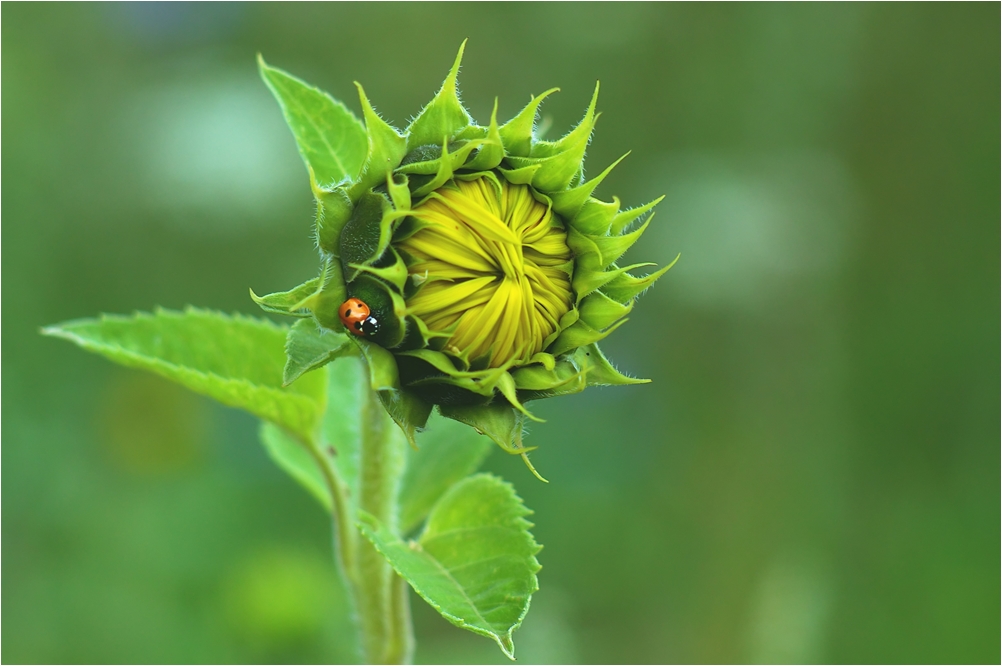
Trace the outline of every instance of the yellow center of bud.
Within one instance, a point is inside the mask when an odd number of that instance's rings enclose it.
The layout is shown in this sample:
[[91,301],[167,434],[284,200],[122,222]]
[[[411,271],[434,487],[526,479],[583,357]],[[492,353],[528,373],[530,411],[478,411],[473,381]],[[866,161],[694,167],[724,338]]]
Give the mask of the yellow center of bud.
[[530,188],[485,175],[470,181],[454,180],[439,189],[413,210],[420,229],[396,245],[413,259],[407,268],[413,282],[421,286],[407,301],[408,312],[422,319],[431,331],[449,334],[444,350],[470,361],[489,357],[488,368],[527,362],[557,332],[560,319],[570,310],[574,298],[571,285],[572,254],[567,245],[565,228],[548,206],[536,200]]

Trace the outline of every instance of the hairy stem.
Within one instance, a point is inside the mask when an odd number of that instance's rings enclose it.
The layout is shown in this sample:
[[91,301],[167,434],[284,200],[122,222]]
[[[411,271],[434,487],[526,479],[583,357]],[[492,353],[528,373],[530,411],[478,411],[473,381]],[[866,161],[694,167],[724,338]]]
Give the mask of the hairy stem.
[[303,443],[322,471],[332,502],[335,560],[353,600],[363,664],[403,664],[412,661],[414,643],[407,583],[397,575],[387,561],[359,531],[356,525],[356,510],[372,514],[395,532],[398,528],[398,493],[406,457],[406,444],[401,432],[389,418],[376,393],[370,389],[367,374],[363,372],[357,379],[356,389],[359,397],[359,438],[357,487],[350,489],[331,458],[323,452],[325,444],[321,436]]

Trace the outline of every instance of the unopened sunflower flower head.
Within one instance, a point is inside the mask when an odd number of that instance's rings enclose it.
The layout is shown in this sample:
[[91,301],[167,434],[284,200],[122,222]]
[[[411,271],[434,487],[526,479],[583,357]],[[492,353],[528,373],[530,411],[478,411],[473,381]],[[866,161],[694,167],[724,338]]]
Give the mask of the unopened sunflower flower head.
[[[325,362],[356,346],[367,361],[374,386],[388,411],[412,443],[434,406],[445,416],[470,425],[490,437],[506,451],[526,456],[522,436],[525,419],[535,419],[525,404],[538,399],[579,392],[590,386],[644,383],[615,370],[597,344],[625,322],[637,296],[669,269],[651,270],[652,263],[620,266],[617,262],[644,232],[659,200],[623,211],[617,198],[605,203],[592,194],[618,161],[588,181],[582,164],[597,118],[598,85],[581,122],[560,140],[545,141],[535,133],[539,105],[554,89],[535,97],[512,120],[499,124],[496,103],[488,125],[477,125],[458,98],[457,81],[463,46],[436,97],[401,132],[378,116],[359,84],[366,139],[365,158],[357,173],[334,183],[319,182],[310,167],[311,183],[317,204],[316,237],[322,260],[321,275],[289,291],[253,298],[267,311],[309,318],[327,335]],[[265,78],[281,101],[279,76],[305,85],[270,67]],[[282,105],[295,132],[295,114]]]

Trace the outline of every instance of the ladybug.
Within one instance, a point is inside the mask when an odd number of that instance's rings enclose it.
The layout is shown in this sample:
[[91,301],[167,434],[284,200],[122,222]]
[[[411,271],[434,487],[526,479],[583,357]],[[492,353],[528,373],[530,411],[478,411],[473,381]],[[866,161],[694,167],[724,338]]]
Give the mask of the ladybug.
[[370,308],[361,300],[357,298],[348,298],[339,308],[339,317],[343,325],[352,333],[359,336],[373,336],[379,331],[379,321],[371,315]]

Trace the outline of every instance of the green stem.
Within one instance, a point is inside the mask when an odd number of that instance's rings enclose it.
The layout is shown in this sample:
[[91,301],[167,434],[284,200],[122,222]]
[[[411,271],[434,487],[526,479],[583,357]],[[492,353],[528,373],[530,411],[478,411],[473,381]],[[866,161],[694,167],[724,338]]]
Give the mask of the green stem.
[[[410,662],[413,649],[413,638],[406,586],[387,561],[367,539],[357,538],[356,543],[356,569],[353,584],[362,637],[363,655],[367,663],[393,664]],[[398,529],[397,507],[400,478],[403,472],[406,445],[400,432],[387,415],[376,393],[366,387],[361,423],[361,438],[358,501],[359,509],[372,514],[393,531]]]
[[353,599],[360,636],[363,664],[404,664],[412,661],[414,644],[409,602],[409,587],[370,542],[361,535],[355,523],[356,508],[370,513],[394,531],[398,530],[398,493],[405,462],[406,444],[402,434],[388,416],[376,392],[371,390],[365,376],[357,383],[361,399],[360,419],[359,466],[356,498],[352,495],[330,458],[324,454],[322,440],[303,442],[321,470],[332,499],[335,559]]

